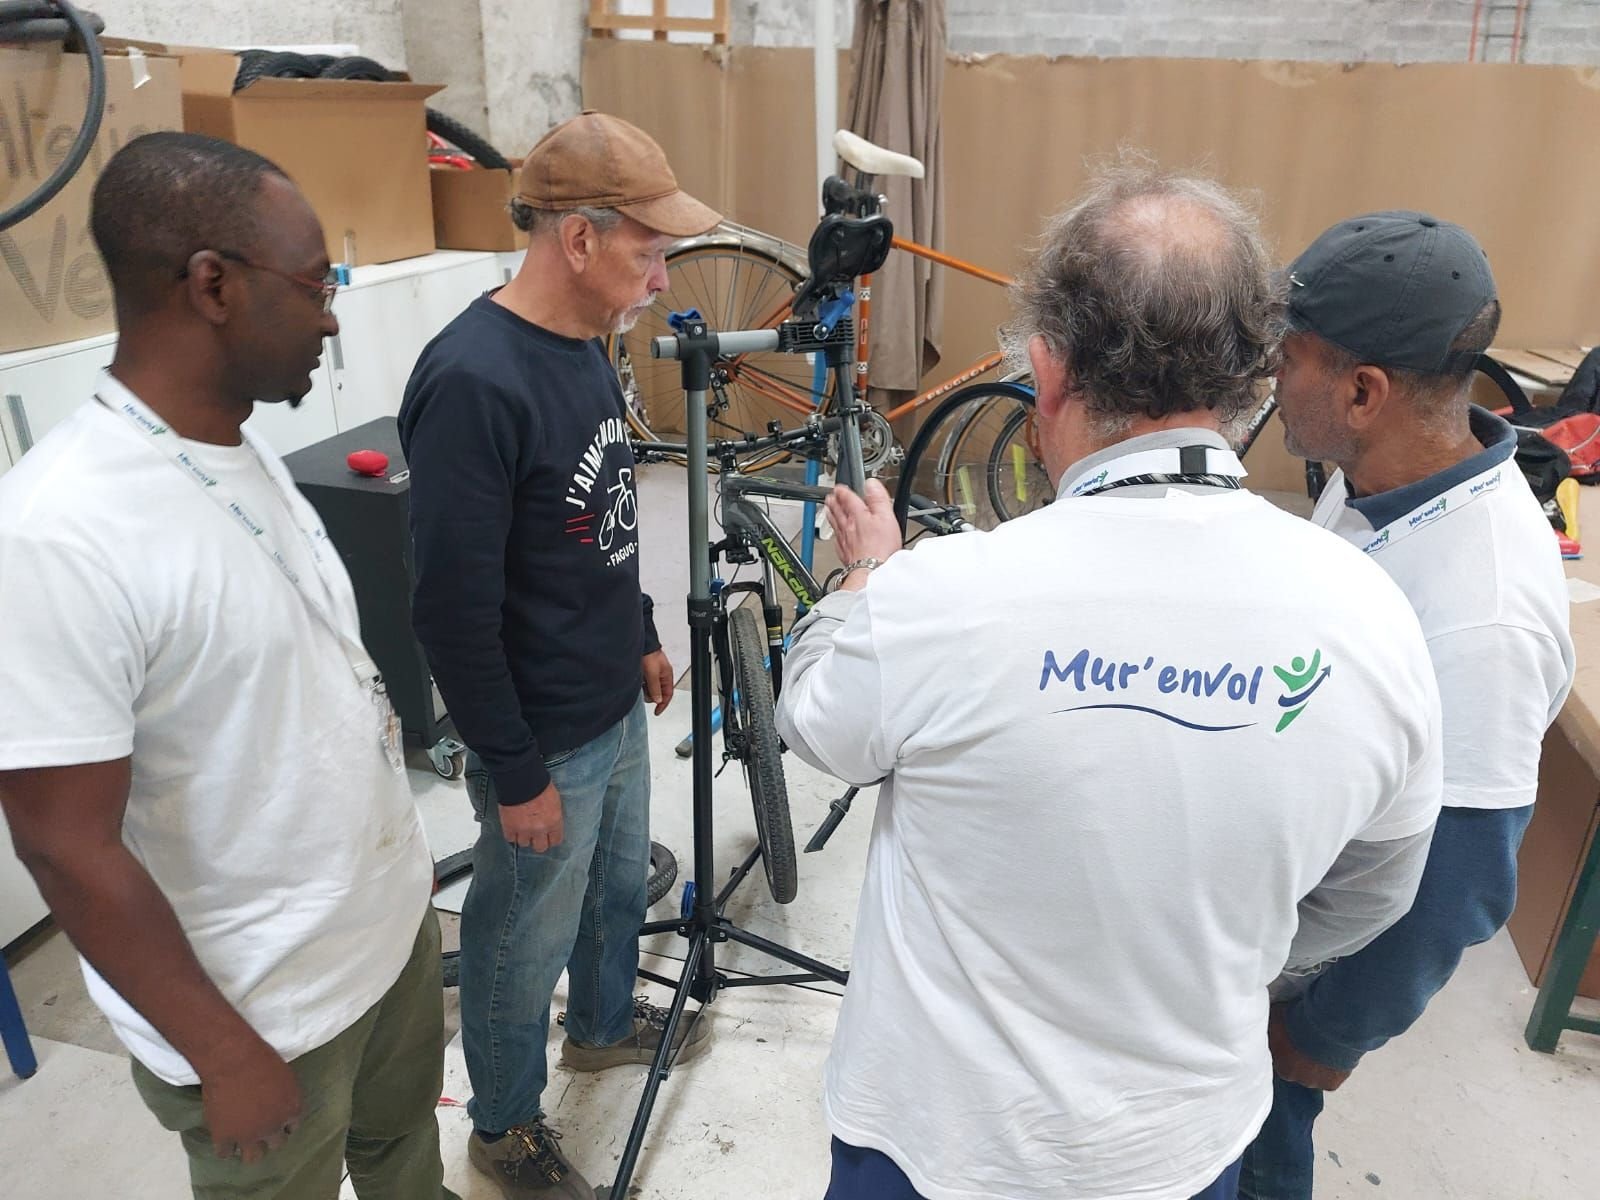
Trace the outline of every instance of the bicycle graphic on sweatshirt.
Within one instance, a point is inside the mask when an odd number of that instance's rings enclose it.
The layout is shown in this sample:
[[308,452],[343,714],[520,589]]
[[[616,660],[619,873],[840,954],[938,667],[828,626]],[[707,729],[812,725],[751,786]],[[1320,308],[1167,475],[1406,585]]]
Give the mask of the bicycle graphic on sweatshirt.
[[607,489],[607,495],[612,498],[610,509],[602,520],[598,532],[598,543],[602,551],[610,551],[617,530],[628,532],[635,530],[637,525],[637,507],[632,483],[633,471],[630,467],[619,468],[617,481]]

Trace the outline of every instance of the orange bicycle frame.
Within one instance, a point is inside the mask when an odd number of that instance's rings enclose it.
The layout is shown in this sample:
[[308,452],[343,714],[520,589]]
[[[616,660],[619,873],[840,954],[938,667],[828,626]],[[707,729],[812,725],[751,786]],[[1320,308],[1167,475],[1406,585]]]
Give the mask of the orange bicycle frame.
[[[995,351],[983,356],[958,374],[915,396],[883,415],[892,421],[972,381],[1003,362],[1003,353]],[[859,395],[865,396],[870,383],[871,276],[862,276],[857,307],[856,386]],[[816,406],[810,393],[797,390],[774,378],[764,377],[757,371],[753,376],[741,375],[741,382],[745,387],[802,416],[812,413]],[[1011,277],[991,271],[923,245],[896,237],[891,241],[894,248],[1000,286],[1009,286],[1013,281]],[[789,315],[791,301],[784,299],[756,327],[774,327]],[[746,356],[740,356],[727,363],[730,369],[737,373]]]

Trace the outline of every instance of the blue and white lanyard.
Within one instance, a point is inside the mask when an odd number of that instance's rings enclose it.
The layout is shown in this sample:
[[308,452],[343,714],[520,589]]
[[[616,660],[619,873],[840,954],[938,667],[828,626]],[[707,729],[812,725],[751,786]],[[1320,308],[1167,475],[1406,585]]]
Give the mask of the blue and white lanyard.
[[[1467,480],[1419,505],[1405,515],[1375,531],[1360,547],[1366,554],[1374,555],[1394,545],[1420,530],[1439,521],[1498,489],[1510,464],[1502,463]],[[1343,504],[1342,496],[1337,503]]]
[[[1188,447],[1172,447],[1134,452],[1112,460],[1099,470],[1078,480],[1066,493],[1068,498],[1088,496],[1127,486],[1186,484],[1236,489],[1247,473],[1235,452],[1211,445]],[[1189,466],[1198,451],[1204,451],[1203,466],[1199,471]]]
[[[109,400],[97,393],[94,398],[109,410],[122,416],[143,435],[147,445],[169,460],[262,549],[295,588],[313,614],[338,638],[342,651],[363,688],[384,695],[382,676],[364,646],[344,629],[268,537],[266,524],[253,517],[246,506],[199,463],[162,419],[129,392]],[[312,535],[301,526],[283,486],[253,443],[249,431],[240,431],[284,505],[319,569],[324,561],[318,542],[327,540],[320,525]]]

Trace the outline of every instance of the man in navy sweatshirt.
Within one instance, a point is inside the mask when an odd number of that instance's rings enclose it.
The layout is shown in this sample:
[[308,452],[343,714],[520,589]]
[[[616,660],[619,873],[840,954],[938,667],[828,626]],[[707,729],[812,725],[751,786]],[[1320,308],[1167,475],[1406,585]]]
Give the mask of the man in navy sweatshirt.
[[[674,673],[662,651],[639,583],[636,492],[622,396],[602,339],[630,328],[667,284],[663,254],[674,239],[705,232],[720,216],[679,189],[662,151],[644,132],[616,118],[587,112],[551,131],[525,159],[511,217],[530,237],[524,266],[512,282],[475,302],[425,348],[410,379],[398,421],[411,472],[411,518],[416,564],[414,623],[447,708],[468,748],[468,790],[481,826],[461,927],[461,1016],[475,1128],[468,1156],[509,1198],[594,1196],[545,1123],[546,1043],[553,990],[564,968],[570,972],[563,1065],[586,1072],[651,1060],[661,1037],[665,1011],[634,1000],[638,931],[647,905],[649,772],[643,700],[661,714],[672,696]],[[710,1028],[702,1019],[680,1028],[680,1063],[704,1048]]]
[[1454,972],[1465,949],[1491,938],[1515,905],[1517,852],[1535,800],[1542,739],[1569,692],[1574,666],[1567,591],[1552,530],[1513,459],[1517,438],[1506,422],[1467,400],[1475,364],[1498,330],[1500,308],[1486,255],[1468,231],[1420,212],[1390,211],[1352,218],[1326,231],[1291,265],[1288,327],[1277,393],[1291,453],[1337,465],[1312,519],[1360,547],[1398,583],[1418,613],[1441,696],[1444,799],[1422,881],[1411,911],[1369,945],[1306,979],[1280,979],[1269,1034],[1276,1076],[1272,1113],[1244,1160],[1240,1195],[1247,1200],[1312,1200],[1313,1124],[1325,1101],[1367,1054],[1408,1029]]

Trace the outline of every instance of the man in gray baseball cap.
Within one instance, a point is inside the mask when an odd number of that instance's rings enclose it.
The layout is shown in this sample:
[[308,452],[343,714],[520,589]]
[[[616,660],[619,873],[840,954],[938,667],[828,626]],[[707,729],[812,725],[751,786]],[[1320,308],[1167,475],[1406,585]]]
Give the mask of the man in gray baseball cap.
[[1276,391],[1291,453],[1337,464],[1312,519],[1360,547],[1395,579],[1417,610],[1438,680],[1443,714],[1444,802],[1416,900],[1408,914],[1366,947],[1306,977],[1278,981],[1269,1033],[1276,1077],[1272,1113],[1243,1161],[1242,1200],[1312,1200],[1313,1126],[1328,1092],[1341,1085],[1363,1056],[1409,1028],[1450,978],[1467,947],[1487,940],[1505,923],[1516,898],[1516,855],[1535,800],[1541,743],[1570,687],[1574,664],[1564,578],[1552,530],[1514,460],[1516,434],[1504,420],[1468,402],[1472,372],[1498,330],[1500,307],[1486,253],[1466,229],[1420,212],[1388,211],[1352,218],[1326,231],[1292,263],[1288,282],[1289,329]]

